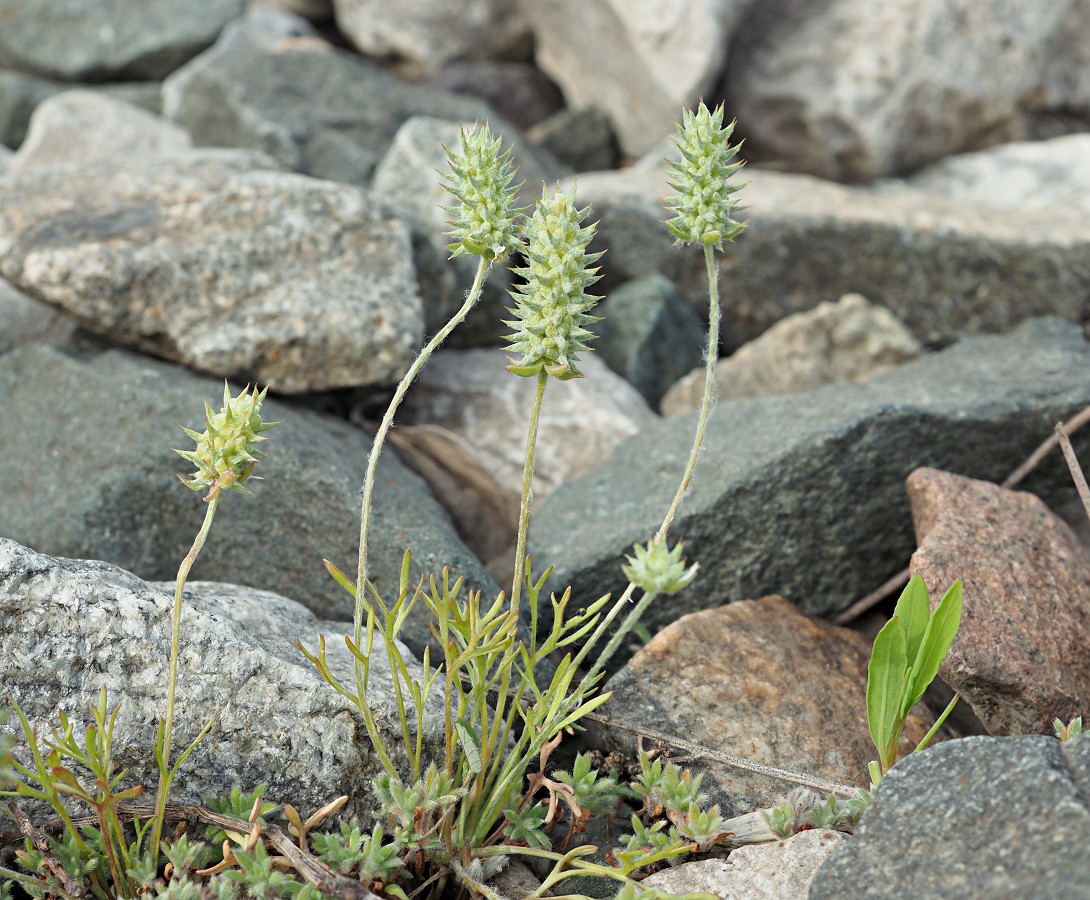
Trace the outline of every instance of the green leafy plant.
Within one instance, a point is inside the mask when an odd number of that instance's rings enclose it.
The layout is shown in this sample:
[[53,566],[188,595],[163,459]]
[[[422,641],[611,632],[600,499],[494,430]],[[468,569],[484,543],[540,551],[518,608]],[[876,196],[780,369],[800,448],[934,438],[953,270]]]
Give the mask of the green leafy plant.
[[1071,740],[1080,737],[1083,733],[1083,727],[1082,716],[1078,716],[1065,723],[1058,718],[1054,719],[1053,724],[1054,730],[1057,738],[1063,741]]
[[[905,721],[935,677],[959,630],[962,613],[962,584],[956,580],[932,612],[926,585],[918,574],[910,580],[897,602],[894,614],[875,638],[869,665],[866,699],[870,733],[880,758],[869,765],[872,786],[876,787],[897,758],[899,740]],[[915,749],[922,750],[927,746],[955,706],[958,699],[956,695]]]
[[783,840],[804,830],[817,829],[836,830],[851,834],[870,803],[871,793],[860,788],[853,797],[844,800],[831,793],[824,798],[807,789],[799,788],[790,792],[782,803],[766,811],[762,811],[762,815],[770,830]]

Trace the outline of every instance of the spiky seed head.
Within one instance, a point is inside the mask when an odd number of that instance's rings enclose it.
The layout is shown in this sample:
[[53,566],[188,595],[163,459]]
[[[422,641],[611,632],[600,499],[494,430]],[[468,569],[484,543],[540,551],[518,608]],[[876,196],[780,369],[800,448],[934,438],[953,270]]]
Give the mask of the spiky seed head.
[[201,433],[182,427],[186,434],[196,442],[196,449],[190,451],[174,450],[180,455],[194,464],[198,471],[187,480],[182,476],[178,476],[184,485],[195,491],[209,489],[204,502],[212,501],[224,488],[250,494],[244,486],[258,460],[266,454],[256,449],[257,442],[268,440],[260,434],[274,427],[280,422],[265,423],[261,420],[260,409],[268,388],[259,393],[256,385],[251,392],[249,386],[233,399],[226,381],[222,408],[217,414],[205,400],[206,431]]
[[700,564],[694,564],[686,569],[686,561],[682,556],[683,543],[678,543],[672,550],[668,548],[665,542],[652,540],[645,545],[634,544],[634,555],[626,557],[629,564],[621,568],[625,577],[646,592],[668,594],[676,592],[689,585],[695,577]]
[[493,139],[488,125],[475,125],[471,129],[460,129],[459,146],[456,150],[446,149],[450,172],[444,176],[445,186],[449,193],[460,202],[456,205],[442,208],[451,216],[449,234],[453,241],[448,247],[454,257],[462,255],[479,255],[492,262],[502,262],[519,243],[516,221],[524,210],[515,206],[515,199],[519,186],[510,186],[515,173],[511,165],[511,148],[500,154],[501,136]]
[[513,271],[526,280],[510,292],[517,305],[509,310],[515,319],[504,322],[515,331],[505,337],[509,342],[507,350],[522,357],[507,368],[518,375],[531,376],[543,371],[562,380],[583,376],[576,366],[579,353],[588,350],[587,341],[594,336],[585,326],[600,320],[587,312],[602,298],[586,293],[586,289],[599,280],[598,268],[593,265],[603,253],[587,253],[586,249],[594,235],[596,224],[582,225],[590,207],[578,210],[575,205],[575,188],[564,194],[558,188],[551,196],[543,185],[543,193],[530,220],[524,226],[526,237],[526,266]]
[[670,161],[672,180],[669,185],[678,193],[667,200],[669,207],[676,215],[665,223],[681,245],[695,242],[721,249],[724,243],[733,239],[745,227],[731,216],[742,207],[731,196],[744,185],[730,185],[727,180],[742,167],[743,162],[732,162],[741,145],[731,146],[729,142],[736,123],[723,127],[724,108],[721,104],[712,113],[702,101],[696,111],[685,110],[677,134],[673,139],[681,157],[679,161]]

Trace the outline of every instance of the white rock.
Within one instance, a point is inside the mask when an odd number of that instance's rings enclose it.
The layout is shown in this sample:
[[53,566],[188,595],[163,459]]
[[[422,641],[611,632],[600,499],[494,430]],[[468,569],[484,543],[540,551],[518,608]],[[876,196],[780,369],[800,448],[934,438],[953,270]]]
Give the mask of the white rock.
[[10,172],[19,172],[72,162],[138,157],[186,151],[192,146],[189,134],[179,126],[133,105],[98,92],[74,90],[52,96],[35,108],[30,120],[26,138],[10,162]]

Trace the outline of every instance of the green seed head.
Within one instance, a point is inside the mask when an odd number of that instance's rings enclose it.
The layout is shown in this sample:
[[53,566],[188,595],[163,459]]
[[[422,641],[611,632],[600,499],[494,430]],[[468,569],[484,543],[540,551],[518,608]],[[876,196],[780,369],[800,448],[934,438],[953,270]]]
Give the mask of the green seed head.
[[578,353],[588,350],[586,341],[594,336],[584,326],[599,320],[587,314],[600,298],[584,292],[599,279],[598,268],[593,265],[603,253],[587,253],[586,249],[595,232],[595,225],[581,225],[590,209],[577,210],[574,203],[575,193],[574,188],[566,194],[557,190],[551,197],[545,191],[525,229],[527,240],[525,267],[513,270],[526,281],[510,292],[517,305],[510,311],[515,318],[505,323],[515,331],[506,337],[509,342],[507,350],[521,355],[521,360],[507,368],[517,375],[531,376],[543,371],[563,380],[582,376],[576,365]]
[[712,113],[702,101],[697,111],[686,110],[674,140],[682,160],[670,163],[674,180],[669,183],[678,194],[668,199],[669,208],[677,214],[666,223],[679,244],[699,243],[721,249],[724,242],[732,240],[744,228],[744,224],[734,221],[730,216],[741,207],[730,197],[743,185],[730,185],[726,182],[743,164],[731,162],[737,154],[740,145],[730,146],[729,142],[735,122],[723,127],[724,108],[720,105]]
[[452,229],[449,233],[454,242],[447,246],[453,256],[466,255],[482,256],[491,262],[502,261],[518,243],[516,220],[523,210],[514,206],[518,187],[509,186],[515,174],[510,163],[511,149],[500,154],[501,138],[492,139],[488,124],[461,130],[458,150],[446,150],[451,171],[445,178],[447,190],[459,201],[458,205],[444,208],[451,216]]
[[255,385],[251,393],[248,386],[234,399],[225,381],[223,408],[216,414],[205,401],[207,431],[202,434],[183,427],[185,433],[197,443],[194,451],[174,451],[197,466],[198,471],[188,480],[178,475],[183,484],[195,491],[209,490],[204,499],[207,503],[225,489],[248,493],[244,485],[258,459],[266,454],[254,448],[257,442],[267,440],[260,435],[280,422],[266,423],[261,420],[260,409],[268,388],[259,393]]
[[627,579],[648,593],[658,593],[667,594],[677,592],[692,582],[700,564],[694,564],[686,569],[685,560],[681,555],[684,544],[679,543],[670,551],[665,542],[652,540],[645,545],[635,544],[634,555],[626,557],[629,565],[623,567],[622,572]]

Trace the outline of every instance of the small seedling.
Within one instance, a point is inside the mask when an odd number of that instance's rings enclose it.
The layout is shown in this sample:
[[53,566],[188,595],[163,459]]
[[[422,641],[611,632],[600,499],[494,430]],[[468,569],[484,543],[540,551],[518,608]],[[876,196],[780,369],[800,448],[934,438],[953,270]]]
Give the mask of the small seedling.
[[[877,787],[882,777],[896,761],[900,736],[907,717],[934,679],[959,630],[962,613],[962,586],[960,580],[955,581],[932,612],[927,589],[922,578],[917,575],[910,580],[897,602],[894,614],[875,638],[869,665],[866,697],[868,720],[871,736],[880,758],[869,765],[872,787]],[[955,706],[958,699],[956,693],[935,724],[914,750],[919,751],[927,746]]]
[[1083,733],[1083,727],[1082,716],[1077,716],[1071,720],[1066,724],[1059,718],[1054,719],[1053,725],[1056,736],[1060,741],[1065,741],[1080,737]]

